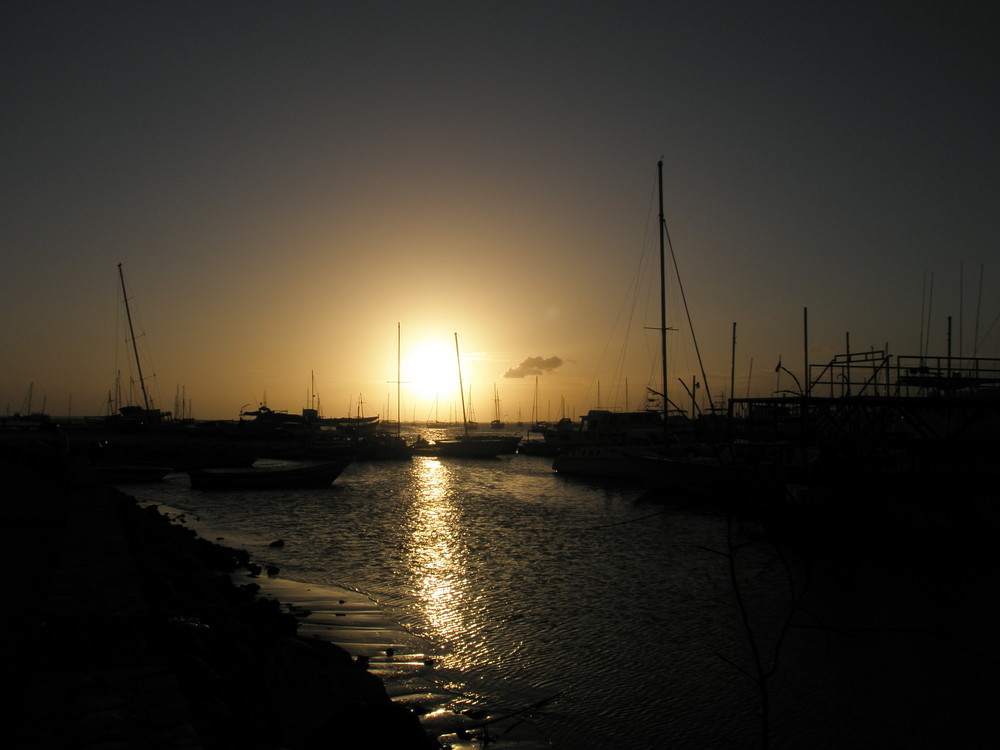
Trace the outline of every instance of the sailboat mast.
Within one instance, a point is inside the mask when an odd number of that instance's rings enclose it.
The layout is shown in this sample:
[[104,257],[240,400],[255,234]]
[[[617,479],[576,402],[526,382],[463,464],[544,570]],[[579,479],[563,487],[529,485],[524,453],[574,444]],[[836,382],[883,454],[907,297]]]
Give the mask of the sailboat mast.
[[535,387],[533,400],[532,413],[532,423],[534,427],[539,422],[538,405],[538,377],[536,374],[535,379]]
[[465,434],[468,435],[468,426],[466,414],[466,409],[464,395],[464,387],[462,381],[459,347],[458,344],[458,335],[456,331],[454,334],[459,382],[459,390],[462,404],[463,424]]
[[397,321],[397,410],[397,430],[396,428],[397,438],[400,434],[402,418],[400,409],[401,401],[401,338],[400,323]]
[[122,269],[122,265],[120,262],[117,266],[119,274],[126,314],[138,375],[139,382],[144,402],[144,408],[148,411],[150,407],[142,373],[138,350],[133,328],[128,299]]
[[661,366],[663,409],[663,430],[667,431],[668,400],[667,395],[667,357],[666,294],[665,249],[665,225],[663,193],[663,178],[662,173],[663,163],[662,158],[658,163],[659,230],[660,287],[660,305],[661,319],[660,323],[661,349]]

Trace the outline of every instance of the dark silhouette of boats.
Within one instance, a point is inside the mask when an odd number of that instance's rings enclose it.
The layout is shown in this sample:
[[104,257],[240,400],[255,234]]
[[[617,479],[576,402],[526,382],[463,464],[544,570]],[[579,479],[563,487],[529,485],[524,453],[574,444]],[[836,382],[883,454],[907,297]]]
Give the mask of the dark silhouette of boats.
[[436,455],[448,457],[495,457],[501,455],[515,454],[522,437],[515,435],[476,435],[461,435],[435,440],[431,445],[432,451],[431,455]]
[[556,472],[596,479],[627,480],[640,482],[650,488],[678,488],[697,492],[722,490],[731,483],[731,472],[722,455],[709,443],[683,442],[673,433],[668,411],[671,403],[667,395],[666,294],[665,252],[667,237],[663,205],[662,160],[657,165],[659,204],[660,349],[661,393],[647,389],[649,403],[654,404],[659,398],[659,408],[620,413],[600,409],[592,410],[582,419],[579,431],[543,433],[544,439],[563,440],[551,465]]
[[506,426],[501,409],[498,393],[494,383],[494,417],[490,424],[490,428],[496,430],[503,430]]
[[306,488],[319,488],[331,485],[351,461],[343,460],[306,465],[271,467],[252,467],[245,469],[201,469],[188,472],[191,485],[194,489],[211,490],[260,490]]
[[410,449],[411,455],[422,456],[473,458],[492,458],[516,453],[522,437],[515,435],[475,435],[460,435],[429,441],[419,436]]

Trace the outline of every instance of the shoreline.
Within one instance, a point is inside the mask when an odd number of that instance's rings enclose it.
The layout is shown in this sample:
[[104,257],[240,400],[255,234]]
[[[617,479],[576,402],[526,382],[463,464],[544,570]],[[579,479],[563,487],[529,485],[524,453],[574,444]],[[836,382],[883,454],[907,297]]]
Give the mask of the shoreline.
[[63,467],[11,465],[4,481],[9,499],[3,510],[13,551],[25,572],[8,592],[17,603],[7,644],[17,698],[8,707],[19,748],[126,746],[177,748],[315,748],[343,743],[373,747],[431,749],[440,745],[422,729],[415,713],[391,698],[377,673],[341,647],[309,633],[320,625],[299,630],[302,619],[287,611],[266,592],[307,595],[309,588],[240,577],[249,564],[248,554],[206,540],[130,496],[109,487],[77,482]]
[[[240,569],[231,576],[240,583],[258,586],[260,596],[276,600],[298,620],[298,636],[314,638],[335,644],[347,651],[355,658],[361,657],[367,661],[369,671],[380,676],[404,676],[427,672],[439,657],[432,644],[426,639],[412,633],[387,614],[378,602],[363,592],[340,585],[301,581],[285,576],[280,570],[248,557],[249,567]],[[212,527],[180,508],[140,500],[140,505],[155,508],[171,522],[189,529],[202,538],[215,538],[214,544],[227,548],[225,537],[215,536]]]
[[[419,717],[423,729],[443,748],[478,748],[484,740],[495,747],[529,750],[552,745],[526,718],[536,708],[551,702],[557,695],[548,696],[535,704],[515,707],[493,707],[485,705],[480,697],[456,691],[454,687],[461,677],[440,663],[445,656],[427,639],[408,630],[383,610],[376,600],[361,591],[334,584],[306,582],[284,577],[279,570],[271,576],[265,572],[266,565],[250,562],[249,569],[238,571],[237,580],[259,587],[258,596],[278,602],[282,609],[297,618],[299,637],[318,640],[344,650],[368,672],[381,680],[391,700]],[[179,508],[161,505],[157,506],[171,521],[218,540],[215,544],[224,544],[226,538],[216,536],[211,524]]]

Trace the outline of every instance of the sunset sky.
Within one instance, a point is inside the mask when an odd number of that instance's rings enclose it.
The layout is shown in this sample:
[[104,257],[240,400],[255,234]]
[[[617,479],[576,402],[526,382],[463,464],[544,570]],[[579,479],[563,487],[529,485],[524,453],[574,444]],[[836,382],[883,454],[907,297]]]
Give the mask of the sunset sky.
[[[531,418],[537,383],[539,417],[576,416],[597,405],[637,407],[645,385],[657,382],[656,163],[663,159],[666,220],[712,395],[729,395],[732,328],[736,323],[737,395],[772,393],[778,359],[801,376],[804,308],[808,308],[810,362],[825,361],[846,347],[918,354],[925,319],[932,353],[946,354],[947,319],[952,316],[953,352],[1000,358],[1000,119],[998,25],[989,4],[966,2],[322,2],[14,2],[3,5],[2,269],[0,406],[7,415],[31,407],[57,415],[103,414],[118,371],[129,378],[117,264],[122,264],[154,405],[170,410],[181,391],[199,418],[235,418],[246,403],[295,412],[308,405],[312,377],[326,417],[357,412],[395,416],[398,324],[404,419],[449,418],[458,405],[454,334],[458,332],[463,378],[480,422],[492,418],[494,387],[509,421]],[[670,283],[671,395],[698,372],[675,282]]]

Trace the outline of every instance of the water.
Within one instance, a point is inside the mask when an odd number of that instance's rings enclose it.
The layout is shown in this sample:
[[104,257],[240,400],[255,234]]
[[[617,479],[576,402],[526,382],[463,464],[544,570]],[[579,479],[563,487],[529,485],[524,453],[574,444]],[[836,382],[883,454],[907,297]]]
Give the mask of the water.
[[[735,527],[735,538],[749,544],[737,552],[736,585],[730,577],[725,514],[684,498],[651,498],[638,489],[598,486],[554,474],[550,459],[519,455],[493,460],[415,458],[408,462],[356,462],[329,489],[241,493],[193,491],[184,475],[173,475],[161,486],[128,487],[137,497],[186,511],[230,545],[246,548],[257,561],[279,566],[282,577],[362,591],[407,632],[424,641],[435,666],[419,675],[431,695],[452,696],[451,709],[478,707],[497,713],[543,702],[512,747],[546,744],[562,749],[676,747],[759,747],[761,692],[744,672],[754,672],[754,659],[736,602],[736,592],[744,598],[765,664],[780,643],[778,667],[767,682],[769,737],[774,747],[937,747],[963,735],[968,747],[993,730],[980,726],[998,697],[992,676],[1000,662],[991,631],[997,622],[993,590],[969,581],[915,584],[907,561],[859,561],[848,548],[841,560],[821,562],[799,554],[780,560],[749,524]],[[796,596],[801,598],[790,631],[781,633]]]

